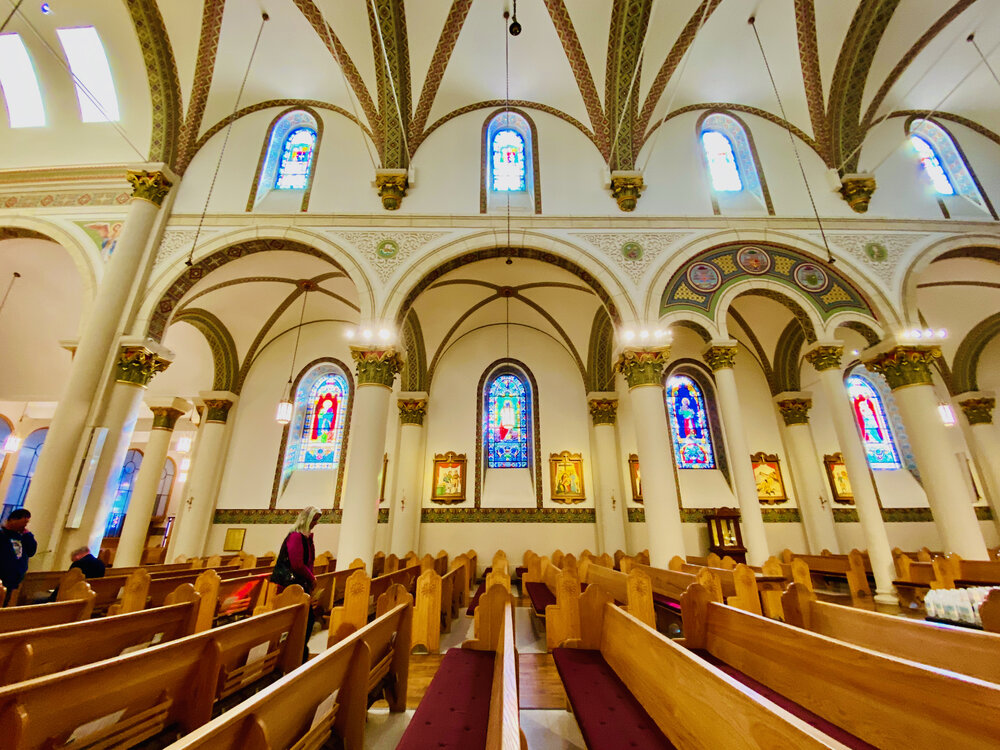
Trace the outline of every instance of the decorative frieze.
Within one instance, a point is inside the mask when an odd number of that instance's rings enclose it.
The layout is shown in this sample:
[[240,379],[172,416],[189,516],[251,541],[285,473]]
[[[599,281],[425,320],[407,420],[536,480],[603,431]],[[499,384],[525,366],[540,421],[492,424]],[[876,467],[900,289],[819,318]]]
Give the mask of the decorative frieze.
[[614,425],[616,421],[617,407],[617,401],[612,399],[592,399],[588,401],[589,410],[593,420],[593,425]]
[[812,406],[812,400],[805,398],[790,398],[777,401],[777,407],[786,425],[809,424],[809,411]]
[[427,401],[424,399],[399,399],[397,402],[401,424],[423,425],[423,421],[426,414],[427,406]]
[[966,399],[959,403],[970,425],[981,424],[988,424],[992,423],[992,413],[996,404],[995,398],[989,397]]
[[934,346],[898,346],[884,352],[865,362],[867,369],[882,374],[892,390],[915,385],[931,385],[933,381],[930,366],[935,359],[941,356],[941,350]]
[[639,349],[630,348],[623,351],[614,366],[615,371],[623,374],[630,388],[653,385],[662,386],[662,377],[669,353],[669,347]]
[[375,349],[359,347],[351,347],[351,353],[356,365],[356,372],[358,385],[381,385],[391,389],[396,375],[403,368],[403,359],[395,349]]
[[154,375],[165,370],[170,364],[169,360],[163,358],[143,346],[126,346],[121,349],[118,359],[116,381],[124,383],[128,383],[146,387]]
[[148,201],[159,207],[162,203],[172,185],[162,172],[133,171],[128,170],[126,177],[133,189],[133,197]]
[[704,352],[705,361],[714,372],[721,369],[733,369],[738,348],[733,345],[713,345]]
[[841,367],[841,362],[843,355],[843,345],[822,345],[814,348],[805,353],[805,359],[819,372]]

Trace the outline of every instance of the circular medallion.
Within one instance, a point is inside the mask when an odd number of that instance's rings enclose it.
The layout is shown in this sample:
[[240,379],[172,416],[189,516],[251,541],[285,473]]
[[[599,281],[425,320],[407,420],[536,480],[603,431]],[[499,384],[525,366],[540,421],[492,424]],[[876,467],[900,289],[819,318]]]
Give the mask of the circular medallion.
[[881,262],[886,260],[888,255],[887,248],[882,243],[871,241],[864,246],[864,252],[869,259],[875,262]]
[[633,261],[637,261],[641,259],[644,253],[643,249],[639,243],[633,241],[624,243],[621,249],[622,256],[627,260]]
[[692,264],[687,273],[688,281],[692,287],[698,291],[706,293],[712,292],[719,288],[721,284],[721,275],[719,271],[715,266],[702,262]]
[[399,250],[398,244],[393,239],[384,239],[377,245],[376,252],[379,258],[390,259],[396,256]]
[[803,289],[810,292],[819,292],[827,286],[828,282],[827,274],[818,266],[812,263],[801,263],[796,267],[793,275],[796,283]]
[[766,274],[770,269],[772,264],[770,256],[762,249],[752,246],[746,246],[737,251],[737,262],[742,269],[748,273],[756,275]]

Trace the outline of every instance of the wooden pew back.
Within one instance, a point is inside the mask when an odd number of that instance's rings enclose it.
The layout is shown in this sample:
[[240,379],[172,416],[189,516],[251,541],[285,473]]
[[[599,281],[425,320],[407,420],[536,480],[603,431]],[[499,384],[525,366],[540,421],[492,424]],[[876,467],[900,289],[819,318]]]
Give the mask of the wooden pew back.
[[77,595],[64,601],[51,603],[4,608],[0,609],[0,633],[4,633],[61,624],[89,619],[94,607],[95,596],[86,582],[79,582],[74,588]]

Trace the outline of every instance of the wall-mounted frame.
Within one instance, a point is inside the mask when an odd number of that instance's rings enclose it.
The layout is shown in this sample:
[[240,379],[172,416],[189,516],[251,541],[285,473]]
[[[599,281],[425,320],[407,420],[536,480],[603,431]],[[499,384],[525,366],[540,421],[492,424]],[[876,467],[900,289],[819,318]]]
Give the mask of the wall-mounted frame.
[[578,503],[585,499],[585,492],[583,474],[583,463],[581,454],[562,451],[563,452],[550,454],[550,469],[551,495],[554,502],[566,504]]
[[763,504],[774,504],[787,501],[787,495],[780,466],[780,460],[776,454],[766,454],[762,451],[750,456],[758,495],[759,502]]
[[854,505],[854,497],[842,453],[838,453],[825,455],[823,459],[826,472],[833,496],[834,501],[841,504]]
[[638,456],[634,453],[629,455],[628,461],[630,482],[631,486],[632,500],[637,503],[643,503],[642,486],[642,482]]
[[451,451],[444,454],[435,454],[433,466],[432,502],[443,504],[454,504],[463,502],[466,498],[466,471],[467,465],[466,454],[458,454]]
[[223,551],[228,552],[238,552],[243,550],[244,543],[246,532],[246,528],[234,528],[227,528],[224,540]]

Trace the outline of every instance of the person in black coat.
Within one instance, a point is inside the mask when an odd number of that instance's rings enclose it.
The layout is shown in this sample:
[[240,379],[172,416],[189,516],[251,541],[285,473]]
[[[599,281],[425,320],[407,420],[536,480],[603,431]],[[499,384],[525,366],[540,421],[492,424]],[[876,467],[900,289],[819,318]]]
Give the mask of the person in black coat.
[[69,569],[79,568],[87,579],[96,578],[101,578],[105,576],[106,566],[104,562],[92,555],[88,547],[82,547],[73,551],[71,558],[72,562]]
[[12,511],[0,529],[0,580],[6,589],[6,594],[3,604],[6,605],[15,589],[19,586],[27,571],[29,558],[37,552],[37,543],[32,533],[26,530],[31,517],[30,512],[23,508],[17,508]]

